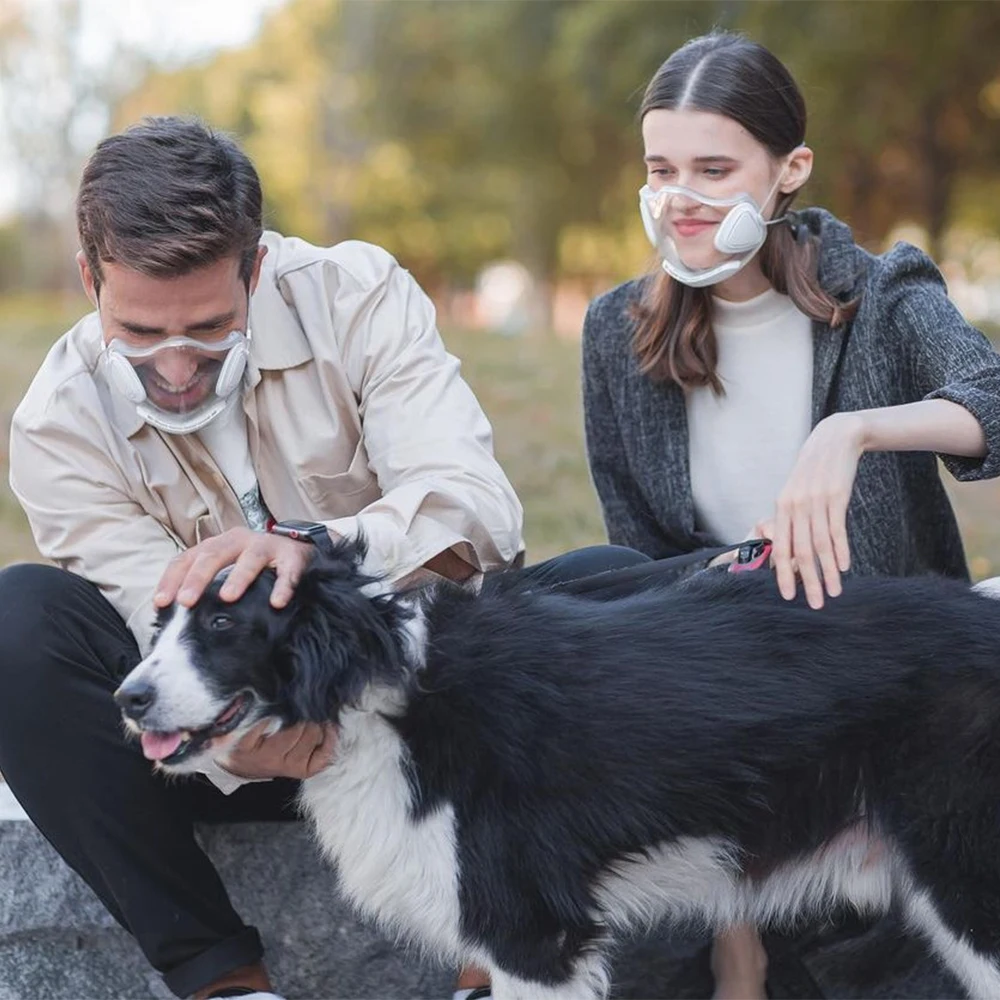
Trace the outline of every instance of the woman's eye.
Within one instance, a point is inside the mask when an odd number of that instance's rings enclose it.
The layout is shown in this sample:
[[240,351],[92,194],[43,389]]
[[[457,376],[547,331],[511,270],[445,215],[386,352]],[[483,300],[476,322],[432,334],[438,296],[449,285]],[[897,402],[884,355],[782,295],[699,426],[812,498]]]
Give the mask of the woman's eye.
[[705,175],[712,179],[720,179],[726,177],[730,171],[722,168],[706,168]]
[[217,614],[212,617],[209,622],[210,629],[218,631],[225,630],[231,627],[234,623],[233,619],[228,615],[224,614]]

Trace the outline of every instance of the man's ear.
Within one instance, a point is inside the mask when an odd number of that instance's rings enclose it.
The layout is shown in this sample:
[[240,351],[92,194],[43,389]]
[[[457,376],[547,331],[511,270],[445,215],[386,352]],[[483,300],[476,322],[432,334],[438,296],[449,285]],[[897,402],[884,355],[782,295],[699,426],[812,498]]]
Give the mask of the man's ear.
[[249,289],[251,294],[256,290],[259,280],[263,261],[268,251],[268,247],[262,244],[258,246],[254,264],[249,281]]
[[77,252],[76,256],[76,260],[82,284],[86,295],[96,310],[99,307],[97,285],[96,279],[82,250]]

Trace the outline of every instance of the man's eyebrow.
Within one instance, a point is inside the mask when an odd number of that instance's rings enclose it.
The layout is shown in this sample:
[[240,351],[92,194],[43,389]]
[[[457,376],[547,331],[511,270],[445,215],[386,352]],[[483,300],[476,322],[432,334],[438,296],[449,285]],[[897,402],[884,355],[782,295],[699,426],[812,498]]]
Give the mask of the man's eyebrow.
[[[213,331],[225,325],[234,324],[236,317],[235,309],[199,321],[185,327],[185,332],[189,333]],[[125,320],[118,320],[118,325],[130,333],[141,336],[164,335],[167,331],[162,327],[156,327]]]
[[124,320],[117,320],[118,325],[129,332],[138,335],[161,335],[166,332],[162,328],[152,327]]
[[210,331],[215,330],[223,326],[232,326],[235,322],[237,313],[235,309],[228,311],[184,327],[187,332]]

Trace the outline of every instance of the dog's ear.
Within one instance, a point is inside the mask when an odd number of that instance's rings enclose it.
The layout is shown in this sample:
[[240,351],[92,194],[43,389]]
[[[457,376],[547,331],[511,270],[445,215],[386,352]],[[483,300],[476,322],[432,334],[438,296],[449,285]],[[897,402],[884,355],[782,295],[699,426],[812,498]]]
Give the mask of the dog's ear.
[[376,582],[362,575],[354,547],[333,559],[318,556],[296,585],[293,613],[286,635],[282,711],[288,721],[327,721],[337,718],[341,707],[355,704],[368,686],[379,683],[399,683],[406,665],[401,629],[410,615],[399,597],[390,593],[374,594],[367,590]]

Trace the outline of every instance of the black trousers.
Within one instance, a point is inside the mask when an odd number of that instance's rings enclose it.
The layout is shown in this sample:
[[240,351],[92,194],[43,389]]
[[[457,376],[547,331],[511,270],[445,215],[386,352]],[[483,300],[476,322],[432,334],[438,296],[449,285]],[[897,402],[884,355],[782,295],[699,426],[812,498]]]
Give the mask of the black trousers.
[[[116,920],[134,936],[147,958],[177,996],[188,996],[235,968],[258,961],[264,952],[257,930],[243,924],[214,868],[194,839],[194,823],[298,819],[293,807],[298,782],[282,780],[246,785],[227,797],[202,777],[171,783],[154,774],[135,741],[127,741],[111,694],[141,656],[121,617],[90,582],[50,566],[23,564],[0,570],[0,770],[30,818],[60,855],[89,884]],[[649,561],[637,551],[611,546],[594,546],[529,567],[488,576],[483,588],[496,589],[521,583],[538,589]],[[601,586],[590,588],[589,597],[601,599]],[[621,586],[608,591],[617,597]]]

